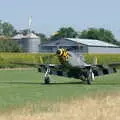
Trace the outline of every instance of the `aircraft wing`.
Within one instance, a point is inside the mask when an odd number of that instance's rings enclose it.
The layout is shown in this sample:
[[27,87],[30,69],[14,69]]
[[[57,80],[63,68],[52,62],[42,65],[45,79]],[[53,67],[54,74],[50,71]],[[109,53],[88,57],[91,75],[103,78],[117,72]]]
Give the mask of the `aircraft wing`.
[[119,67],[120,69],[120,62],[115,62],[107,65],[111,66],[109,67]]
[[39,65],[38,63],[32,63],[20,62],[9,62],[12,64],[20,65],[24,66],[22,65],[27,66],[35,67]]

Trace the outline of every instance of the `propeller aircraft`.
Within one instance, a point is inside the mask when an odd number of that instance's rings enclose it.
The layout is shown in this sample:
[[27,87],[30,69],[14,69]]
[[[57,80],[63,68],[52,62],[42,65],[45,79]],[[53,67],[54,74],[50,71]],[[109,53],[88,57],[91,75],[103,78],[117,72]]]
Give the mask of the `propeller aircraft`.
[[78,54],[76,54],[67,50],[63,48],[61,48],[57,50],[55,55],[57,56],[60,62],[60,64],[59,65],[53,64],[43,64],[39,65],[39,69],[38,70],[39,72],[43,72],[45,73],[44,76],[44,82],[45,84],[49,84],[51,82],[50,75],[53,74],[61,76],[70,77],[76,78],[86,82],[87,84],[91,84],[95,79],[95,76],[104,75],[104,74],[108,74],[116,72],[116,68],[114,67],[118,64],[101,65],[99,65],[95,62],[97,61],[95,59],[93,64],[87,64],[85,61],[83,56]]

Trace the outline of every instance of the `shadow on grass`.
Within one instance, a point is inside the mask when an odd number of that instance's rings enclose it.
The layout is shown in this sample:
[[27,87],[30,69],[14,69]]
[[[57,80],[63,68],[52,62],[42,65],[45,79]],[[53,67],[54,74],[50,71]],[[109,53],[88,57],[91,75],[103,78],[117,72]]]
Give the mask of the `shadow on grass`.
[[[6,82],[8,81],[4,82],[5,81],[2,82],[1,80],[0,84],[12,84],[25,85],[42,85],[46,86],[57,85],[88,85],[87,82],[80,81],[76,82],[72,81],[74,82],[56,82],[52,83],[54,82],[47,84],[46,84],[42,82]],[[120,82],[118,83],[119,82],[114,83],[116,82],[112,82],[108,83],[110,82],[107,83],[103,82],[97,83],[95,82],[94,84],[94,80],[93,82],[90,86],[94,85],[93,86],[105,85],[109,85],[120,86]]]
[[26,85],[24,84],[29,85],[47,85],[45,86],[50,85],[64,85],[69,84],[67,85],[71,84],[75,85],[76,84],[86,84],[80,81],[78,82],[69,82],[57,83],[59,82],[55,83],[57,82],[53,83],[47,84],[39,82],[34,82],[36,83],[32,82],[0,82],[0,84],[19,84]]
[[[48,84],[49,85],[62,85],[71,84],[75,85],[76,84],[85,84],[83,82],[79,81],[77,82],[65,82],[57,83],[59,82],[55,83],[57,82]],[[44,85],[48,85],[43,83],[42,83]]]
[[120,86],[120,83],[116,82],[115,84],[114,82],[112,83],[113,82],[107,83],[103,83],[105,82],[101,83],[103,82],[99,83],[91,84],[94,85],[98,86],[101,85],[109,85]]
[[0,82],[0,84],[25,84],[29,85],[34,84],[42,84],[39,82],[40,83],[36,82],[38,83],[34,82],[36,83],[32,82]]

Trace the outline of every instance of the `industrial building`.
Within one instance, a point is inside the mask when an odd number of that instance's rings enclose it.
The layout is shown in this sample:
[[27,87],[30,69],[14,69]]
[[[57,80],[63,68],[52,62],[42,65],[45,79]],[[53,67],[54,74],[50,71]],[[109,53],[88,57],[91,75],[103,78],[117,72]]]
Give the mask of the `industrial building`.
[[30,33],[26,35],[25,36],[21,34],[18,34],[12,38],[15,40],[20,44],[24,51],[24,52],[37,53],[39,52],[39,47],[41,42],[40,41],[40,37],[39,37],[32,33]]
[[62,38],[62,39],[51,41],[48,42],[40,45],[40,52],[54,52],[59,48],[68,48],[66,49],[70,50],[74,52],[87,53],[99,53],[114,54],[120,54],[120,46],[119,46],[105,42],[103,41],[90,39],[86,39],[72,38]]

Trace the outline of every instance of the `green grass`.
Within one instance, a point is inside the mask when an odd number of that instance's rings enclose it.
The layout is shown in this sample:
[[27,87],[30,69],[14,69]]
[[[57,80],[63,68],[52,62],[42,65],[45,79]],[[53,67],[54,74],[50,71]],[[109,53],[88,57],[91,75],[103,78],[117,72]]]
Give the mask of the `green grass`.
[[97,76],[96,81],[94,81],[92,85],[82,84],[80,80],[71,78],[60,77],[56,76],[52,76],[52,80],[53,78],[56,82],[49,85],[45,85],[43,84],[44,82],[42,79],[43,74],[42,73],[38,73],[36,69],[31,69],[33,70],[0,70],[0,111],[4,111],[22,107],[27,103],[48,102],[54,103],[55,102],[73,99],[78,98],[84,96],[91,95],[96,95],[100,93],[104,94],[105,93],[110,93],[119,92],[120,90],[120,72],[114,74],[98,77]]
[[[10,68],[23,67],[23,64],[20,64],[21,63],[34,63],[43,64],[41,63],[47,64],[45,63],[59,64],[59,61],[56,55],[55,57],[55,54],[47,53],[41,53],[37,54],[33,53],[6,53],[2,52],[2,54],[0,51],[0,68]],[[84,55],[86,62],[91,64],[92,62],[93,64],[93,58],[97,57],[95,58],[97,58],[97,63],[100,64],[104,64],[119,63],[120,59],[120,54],[84,54]],[[15,63],[20,63],[19,64],[15,64]],[[13,64],[11,64],[12,62]]]

